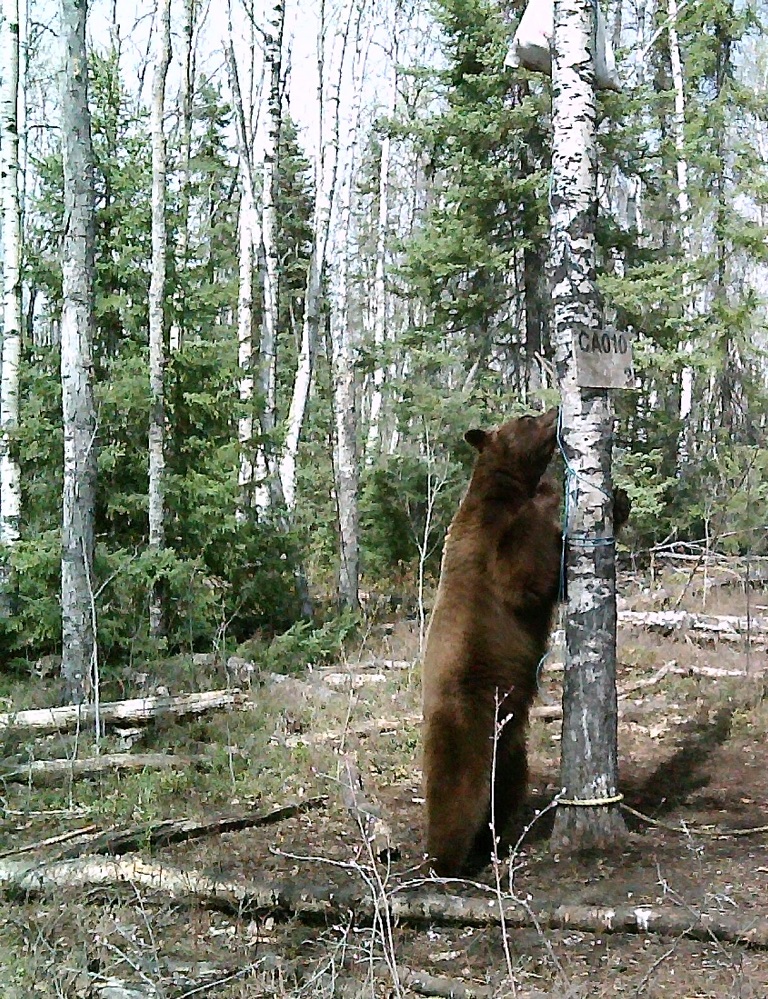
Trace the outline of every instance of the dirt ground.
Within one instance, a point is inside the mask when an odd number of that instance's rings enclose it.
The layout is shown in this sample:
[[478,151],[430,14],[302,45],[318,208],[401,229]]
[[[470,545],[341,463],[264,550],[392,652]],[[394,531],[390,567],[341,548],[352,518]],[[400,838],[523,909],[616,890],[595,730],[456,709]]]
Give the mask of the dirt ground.
[[[537,911],[558,906],[656,906],[696,924],[701,913],[736,921],[745,930],[768,920],[768,832],[716,838],[713,831],[765,827],[768,796],[768,700],[763,700],[766,642],[693,641],[687,634],[652,635],[638,628],[621,629],[619,642],[620,768],[625,804],[645,817],[626,811],[627,837],[608,855],[574,857],[552,854],[548,841],[558,780],[560,722],[535,718],[530,733],[532,788],[520,826],[531,826],[509,863],[487,870],[472,884],[412,885],[421,852],[417,639],[415,622],[401,621],[373,627],[342,666],[254,686],[252,718],[230,715],[214,729],[199,721],[188,741],[229,740],[221,785],[198,783],[104,782],[98,794],[70,787],[66,797],[41,799],[36,790],[6,786],[0,845],[6,851],[91,821],[106,827],[105,799],[135,795],[134,815],[204,815],[225,805],[231,811],[255,799],[265,808],[319,794],[327,795],[327,804],[280,823],[141,852],[153,861],[240,883],[292,884],[307,892],[351,889],[381,903],[404,889],[484,897],[492,908],[502,893]],[[216,907],[175,901],[145,889],[84,888],[31,898],[19,895],[0,902],[0,996],[163,997],[289,995],[395,996],[416,994],[540,997],[614,996],[764,999],[768,994],[768,949],[683,936],[530,926],[502,931],[497,927],[390,924],[383,905],[373,926],[343,910],[321,921],[217,911]],[[357,759],[366,793],[378,801],[401,854],[390,866],[371,865],[359,832],[340,800],[338,774],[343,752]],[[688,585],[681,606],[709,614],[745,613],[746,596],[738,586],[702,588]],[[672,574],[652,588],[627,579],[623,605],[637,610],[672,605],[689,580]],[[542,679],[540,704],[559,704],[562,670],[556,641]],[[174,727],[162,727],[144,740],[168,748],[179,735]],[[768,594],[752,591],[749,613],[766,615]],[[54,849],[38,848],[33,857],[55,857]],[[250,736],[257,717],[263,739]]]

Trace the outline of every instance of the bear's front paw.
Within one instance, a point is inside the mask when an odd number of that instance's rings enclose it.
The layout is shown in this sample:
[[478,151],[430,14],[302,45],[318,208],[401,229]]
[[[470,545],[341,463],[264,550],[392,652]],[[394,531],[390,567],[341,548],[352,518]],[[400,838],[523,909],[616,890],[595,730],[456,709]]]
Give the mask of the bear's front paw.
[[625,490],[619,487],[614,487],[613,492],[613,521],[614,533],[618,532],[628,519],[631,511],[631,501],[629,496]]

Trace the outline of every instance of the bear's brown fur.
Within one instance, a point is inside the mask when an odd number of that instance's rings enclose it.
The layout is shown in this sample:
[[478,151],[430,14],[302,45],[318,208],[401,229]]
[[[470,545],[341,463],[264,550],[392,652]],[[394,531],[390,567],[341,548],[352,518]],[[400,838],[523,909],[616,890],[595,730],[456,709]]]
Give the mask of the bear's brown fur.
[[499,833],[524,793],[527,781],[526,732],[529,708],[537,688],[537,667],[544,656],[559,589],[561,553],[560,500],[556,489],[542,477],[555,449],[557,409],[536,417],[524,416],[490,431],[472,430],[465,437],[479,451],[470,484],[446,537],[437,597],[429,625],[423,671],[424,757],[428,863],[439,876],[455,876],[488,863],[492,845],[489,823],[491,816],[490,792],[494,750],[494,734],[501,720],[496,746],[493,821]]
[[[556,446],[557,409],[536,417],[524,416],[490,431],[472,430],[464,436],[479,451],[469,486],[445,539],[438,594],[429,625],[423,671],[424,758],[423,763],[426,804],[428,865],[440,876],[456,876],[488,863],[492,849],[490,819],[498,835],[521,800],[527,784],[526,733],[529,709],[536,692],[538,667],[544,656],[559,591],[562,548],[559,493],[543,476]],[[629,517],[630,501],[624,490],[614,489],[614,531]],[[491,810],[492,776],[495,796]]]

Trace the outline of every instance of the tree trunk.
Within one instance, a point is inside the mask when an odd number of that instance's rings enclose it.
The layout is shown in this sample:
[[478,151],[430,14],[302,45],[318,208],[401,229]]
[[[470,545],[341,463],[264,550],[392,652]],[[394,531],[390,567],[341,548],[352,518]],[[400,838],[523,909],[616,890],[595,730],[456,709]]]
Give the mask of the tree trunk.
[[251,129],[244,105],[235,51],[233,27],[230,14],[228,28],[227,63],[234,110],[238,148],[240,180],[239,243],[239,282],[237,316],[238,339],[239,393],[242,408],[238,426],[240,454],[239,475],[240,503],[238,519],[246,518],[250,509],[268,507],[268,496],[258,482],[257,465],[254,441],[254,290],[254,270],[258,240],[258,226]]
[[612,532],[611,486],[612,402],[606,389],[581,389],[577,384],[573,342],[581,330],[590,334],[602,326],[595,281],[595,226],[597,206],[597,176],[594,85],[595,9],[592,0],[556,0],[553,55],[553,147],[551,236],[556,357],[561,393],[561,440],[566,462],[566,532],[565,561],[567,593],[566,653],[564,678],[561,783],[568,803],[559,806],[551,839],[553,849],[569,851],[611,845],[626,831],[616,799],[618,778],[617,747],[615,548]]
[[2,379],[0,387],[0,542],[4,550],[0,555],[0,615],[10,614],[8,550],[18,540],[21,501],[19,465],[11,452],[12,437],[18,426],[19,408],[19,363],[21,343],[22,304],[20,266],[21,252],[21,233],[19,183],[18,91],[19,87],[19,0],[3,0],[2,44],[4,70],[2,84],[2,176],[3,198],[3,285],[4,299],[2,353]]
[[334,233],[336,285],[332,300],[331,325],[335,430],[334,465],[338,520],[340,561],[338,594],[341,605],[357,610],[359,606],[359,495],[358,401],[356,360],[359,339],[350,307],[350,270],[354,236],[352,205],[358,166],[358,139],[361,123],[361,100],[368,48],[361,31],[363,5],[359,4],[355,31],[355,50],[352,68],[351,85],[353,95],[338,212]]
[[[171,56],[170,26],[171,0],[163,0],[159,10],[155,72],[152,90],[151,125],[152,147],[152,256],[149,295],[149,352],[150,404],[148,510],[150,551],[159,555],[165,545],[165,458],[164,427],[165,423],[164,384],[165,351],[164,346],[164,303],[166,280],[167,236],[165,212],[166,167],[166,147],[164,131],[165,85]],[[164,633],[163,587],[160,580],[155,579],[150,599],[150,634],[157,639]]]
[[[180,115],[181,145],[180,153],[181,167],[179,219],[177,249],[177,268],[183,272],[188,266],[191,153],[192,111],[195,81],[195,54],[193,41],[197,12],[197,0],[184,0],[183,45],[182,53],[183,69]],[[182,348],[186,331],[186,306],[183,280],[179,280],[176,298],[176,314],[169,332],[169,352],[174,353]]]
[[262,167],[262,222],[261,227],[262,251],[262,315],[259,372],[260,390],[260,421],[262,441],[260,452],[273,506],[280,508],[284,505],[279,477],[275,474],[274,465],[270,452],[276,423],[276,379],[279,290],[279,274],[276,243],[277,209],[276,205],[278,162],[282,121],[281,69],[285,13],[285,2],[277,0],[273,12],[272,31],[265,38],[265,54],[268,84],[267,108],[268,112],[264,132]]
[[[378,190],[378,209],[376,225],[376,253],[372,307],[373,323],[373,349],[376,355],[376,366],[372,375],[372,387],[369,410],[366,450],[367,459],[372,459],[381,445],[380,421],[383,398],[385,371],[383,360],[380,356],[387,338],[389,299],[387,288],[387,244],[389,225],[389,195],[391,139],[388,126],[382,134],[379,167]],[[396,110],[398,78],[398,35],[394,36],[393,42],[392,65],[386,115],[393,119]],[[402,13],[399,3],[395,15]]]
[[334,377],[335,457],[334,465],[339,532],[339,549],[340,559],[338,592],[340,604],[355,610],[359,609],[359,512],[358,503],[359,477],[357,436],[358,430],[358,407],[356,377],[356,338],[350,324],[348,305],[348,259],[341,260],[331,314],[331,328]]
[[64,234],[62,244],[61,371],[64,449],[63,486],[61,603],[62,607],[62,672],[70,699],[79,702],[89,696],[96,649],[93,623],[91,575],[94,545],[94,505],[96,478],[96,424],[92,380],[92,354],[94,295],[94,214],[93,169],[85,32],[88,0],[61,0],[62,32],[65,52],[61,120],[64,190]]
[[[332,209],[335,198],[339,147],[341,85],[354,3],[350,3],[346,22],[342,29],[338,71],[330,98],[325,96],[326,60],[327,11],[325,0],[320,0],[317,46],[318,96],[318,139],[315,154],[315,202],[313,222],[313,242],[308,269],[300,349],[289,410],[285,443],[279,466],[279,473],[285,502],[289,511],[294,510],[296,499],[296,470],[298,451],[313,374],[320,319],[322,296]],[[327,103],[332,104],[331,129],[328,136]]]
[[[692,318],[693,309],[690,267],[692,256],[690,201],[688,190],[688,165],[685,148],[685,98],[682,61],[677,27],[678,7],[677,0],[668,0],[668,27],[669,51],[674,93],[673,133],[676,156],[677,197],[680,222],[680,236],[686,268],[684,280],[684,307],[687,318]],[[679,463],[689,457],[691,440],[693,436],[690,419],[693,406],[694,373],[689,361],[693,351],[693,344],[687,337],[682,347],[686,360],[681,373],[679,410],[680,428],[678,443],[678,453]]]

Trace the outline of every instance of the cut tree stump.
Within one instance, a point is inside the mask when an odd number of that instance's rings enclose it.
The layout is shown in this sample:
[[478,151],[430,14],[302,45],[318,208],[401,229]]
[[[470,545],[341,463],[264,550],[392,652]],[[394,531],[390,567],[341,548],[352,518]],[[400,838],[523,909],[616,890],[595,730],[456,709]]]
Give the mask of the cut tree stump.
[[[183,903],[198,904],[234,914],[271,915],[276,918],[297,918],[307,923],[345,922],[351,912],[360,926],[381,918],[381,899],[362,894],[357,887],[328,884],[312,885],[296,878],[283,882],[229,881],[137,858],[121,859],[94,857],[41,864],[0,861],[0,888],[6,892],[34,896],[96,888],[113,889],[123,885],[153,891]],[[653,905],[588,906],[576,904],[542,907],[489,896],[457,896],[412,890],[408,893],[389,894],[387,901],[393,921],[421,928],[440,926],[490,927],[501,925],[501,905],[506,930],[530,928],[600,933],[630,933],[689,938],[707,942],[718,940],[760,950],[768,949],[768,920],[753,913],[737,914],[698,912],[691,909]]]
[[[170,696],[159,696],[139,698],[101,704],[99,710],[99,717],[104,726],[124,721],[147,722],[160,717],[198,714],[221,709],[246,709],[249,705],[248,696],[239,691],[221,690]],[[12,729],[31,729],[41,733],[49,733],[69,730],[91,724],[95,717],[94,705],[68,706],[25,710],[0,714],[0,731]]]

